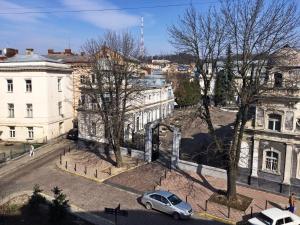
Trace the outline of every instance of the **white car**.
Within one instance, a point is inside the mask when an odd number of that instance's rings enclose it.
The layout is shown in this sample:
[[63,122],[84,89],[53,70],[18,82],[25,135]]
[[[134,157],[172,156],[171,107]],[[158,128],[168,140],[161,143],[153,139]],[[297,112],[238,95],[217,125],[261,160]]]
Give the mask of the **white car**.
[[300,217],[286,210],[282,210],[278,208],[270,208],[259,213],[257,216],[253,218],[248,220],[248,223],[252,225],[286,225],[284,224],[291,225],[300,225]]

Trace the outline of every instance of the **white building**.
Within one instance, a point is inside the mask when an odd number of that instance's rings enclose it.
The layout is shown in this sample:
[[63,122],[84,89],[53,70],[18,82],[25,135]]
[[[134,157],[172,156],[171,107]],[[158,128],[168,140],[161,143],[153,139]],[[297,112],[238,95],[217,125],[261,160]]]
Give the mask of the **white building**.
[[[174,96],[171,84],[167,84],[163,76],[161,75],[154,75],[152,76],[147,76],[142,80],[145,85],[145,89],[140,93],[138,98],[127,103],[133,106],[127,112],[127,119],[124,123],[124,140],[130,140],[133,133],[142,133],[146,124],[160,119],[164,119],[174,111]],[[106,143],[105,137],[104,128],[100,117],[96,111],[93,112],[93,105],[89,104],[82,107],[78,112],[78,116],[79,138],[85,140]]]
[[36,142],[44,142],[50,139],[57,137],[61,134],[65,133],[73,127],[72,122],[73,118],[72,109],[72,92],[71,71],[70,66],[62,63],[56,60],[50,59],[33,53],[33,49],[28,49],[25,55],[17,55],[0,62],[0,139],[5,141]]

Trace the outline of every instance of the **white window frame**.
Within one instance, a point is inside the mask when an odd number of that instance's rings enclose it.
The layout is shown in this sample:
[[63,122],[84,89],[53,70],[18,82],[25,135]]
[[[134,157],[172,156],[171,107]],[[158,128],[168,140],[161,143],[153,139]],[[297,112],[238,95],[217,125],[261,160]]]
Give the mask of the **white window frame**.
[[9,137],[11,138],[15,138],[15,126],[10,126],[9,129]]
[[[27,103],[29,104],[26,104],[26,116],[27,114],[26,118],[33,118],[33,105],[31,103]],[[30,106],[32,107],[29,107]]]
[[58,77],[57,80],[57,82],[58,92],[62,92],[62,77]]
[[[281,114],[271,113],[269,115],[268,113],[267,127],[268,125],[267,129],[275,132],[280,132],[282,129],[282,122],[283,116]],[[271,115],[275,115],[280,116],[280,120],[272,118],[270,118]],[[276,130],[276,122],[279,122],[280,128],[279,130]],[[269,122],[273,122],[273,127],[271,130],[269,127]]]
[[13,103],[8,103],[8,118],[15,118],[14,108],[15,110],[15,108]]
[[[27,93],[31,93],[32,91],[32,80],[30,79],[25,79],[25,85],[26,91]],[[29,81],[31,82],[26,82]]]
[[34,131],[33,127],[27,127],[28,135],[28,139],[30,140],[34,139]]
[[[12,93],[13,93],[13,79],[7,79],[7,92]],[[11,81],[11,83],[8,82]]]
[[[280,174],[281,158],[281,152],[277,150],[272,147],[271,148],[265,149],[263,151],[263,157],[262,166],[262,170],[265,172],[276,174]],[[276,171],[268,169],[269,168],[266,168],[267,152],[269,152],[270,151],[278,154],[277,165],[277,169]]]

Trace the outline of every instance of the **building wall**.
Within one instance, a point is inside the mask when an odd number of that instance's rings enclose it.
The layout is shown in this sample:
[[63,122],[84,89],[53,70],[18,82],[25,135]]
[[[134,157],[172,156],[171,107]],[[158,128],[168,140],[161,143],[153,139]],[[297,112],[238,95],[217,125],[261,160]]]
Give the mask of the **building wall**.
[[[143,132],[144,127],[147,123],[152,122],[156,120],[165,118],[173,112],[174,108],[174,97],[172,88],[169,84],[161,87],[147,89],[140,93],[135,97],[128,102],[128,106],[132,106],[128,110],[126,114],[126,121],[124,121],[124,129],[125,139],[128,140],[132,138],[131,135],[134,132]],[[78,114],[79,138],[89,140],[100,142],[106,142],[104,135],[104,128],[100,117],[97,113],[90,111],[91,109],[79,110]],[[96,135],[91,132],[92,123],[96,123],[97,130]]]
[[[59,123],[62,122],[64,126],[60,133],[66,133],[72,126],[73,112],[72,99],[73,93],[70,72],[49,71],[41,70],[21,71],[3,72],[0,66],[0,103],[1,107],[0,114],[0,131],[2,131],[0,138],[6,141],[27,141],[28,137],[27,127],[33,127],[34,131],[34,140],[39,142],[51,139],[59,135]],[[8,118],[8,103],[13,103],[15,118]],[[27,118],[26,104],[32,104],[33,110],[33,118]],[[7,92],[7,79],[13,79],[13,92],[11,93]],[[25,79],[31,79],[32,85],[32,92],[26,92],[26,86]],[[9,126],[15,126],[15,138],[11,138],[9,135]],[[58,114],[58,102],[62,101],[62,112],[63,116]],[[61,79],[61,91],[58,91],[58,85],[57,80],[59,76]]]

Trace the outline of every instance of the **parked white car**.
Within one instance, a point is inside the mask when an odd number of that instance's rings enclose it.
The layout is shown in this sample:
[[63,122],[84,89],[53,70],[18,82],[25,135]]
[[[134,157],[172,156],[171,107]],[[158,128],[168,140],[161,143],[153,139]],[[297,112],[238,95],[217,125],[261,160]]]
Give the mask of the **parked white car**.
[[257,216],[253,218],[248,220],[248,223],[252,225],[286,225],[284,224],[291,225],[300,225],[300,217],[286,210],[282,210],[278,208],[270,208],[259,213]]

